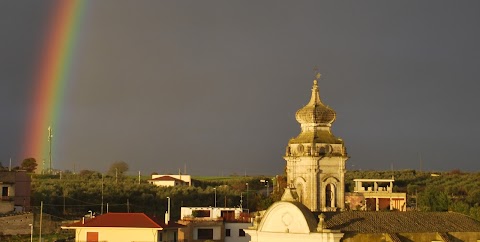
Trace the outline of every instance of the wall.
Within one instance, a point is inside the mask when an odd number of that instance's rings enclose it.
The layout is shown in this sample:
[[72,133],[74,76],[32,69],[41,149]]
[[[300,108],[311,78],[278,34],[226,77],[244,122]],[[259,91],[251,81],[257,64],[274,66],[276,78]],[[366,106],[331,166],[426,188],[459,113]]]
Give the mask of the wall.
[[230,229],[231,233],[230,237],[225,236],[225,242],[246,242],[250,241],[251,237],[247,234],[246,233],[244,237],[240,237],[239,234],[239,229],[246,229],[250,226],[252,226],[252,224],[250,223],[225,223],[225,230],[228,229]]
[[17,215],[13,215],[0,217],[0,233],[6,235],[28,234],[30,234],[30,228],[29,224],[33,224],[33,214],[31,213],[27,213],[25,214]]
[[142,228],[77,228],[75,234],[76,232],[76,241],[86,241],[87,232],[98,232],[98,241],[124,242],[131,242],[132,240],[137,241],[148,241],[157,242],[157,237],[158,229]]

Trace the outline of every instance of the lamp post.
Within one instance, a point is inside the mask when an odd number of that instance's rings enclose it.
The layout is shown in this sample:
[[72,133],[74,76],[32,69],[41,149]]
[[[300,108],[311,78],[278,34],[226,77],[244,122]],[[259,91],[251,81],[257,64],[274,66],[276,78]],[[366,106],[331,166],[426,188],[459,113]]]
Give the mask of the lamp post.
[[94,218],[93,217],[93,211],[91,210],[87,211],[90,213],[90,219]]
[[33,242],[33,224],[29,224],[30,228],[30,242]]
[[246,183],[247,195],[246,193],[247,197],[246,200],[247,210],[249,210],[249,204],[248,206],[249,202],[249,190],[248,192],[249,188],[248,190],[249,186],[248,188],[248,183]]
[[268,180],[266,180],[267,196],[268,198],[269,195],[269,187]]
[[170,217],[170,197],[167,197],[168,201],[168,210],[167,214],[168,212],[167,219],[168,219],[167,224],[169,223]]
[[215,197],[215,201],[214,206],[216,209],[217,205],[217,197],[216,188],[212,188],[214,189]]

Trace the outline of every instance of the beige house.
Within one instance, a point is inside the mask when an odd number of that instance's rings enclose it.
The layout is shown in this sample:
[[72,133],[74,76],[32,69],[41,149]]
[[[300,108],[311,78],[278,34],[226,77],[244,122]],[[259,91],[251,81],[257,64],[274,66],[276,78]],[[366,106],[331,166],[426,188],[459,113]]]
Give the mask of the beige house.
[[357,210],[372,211],[389,210],[406,211],[406,193],[397,193],[393,192],[393,185],[394,179],[354,179],[355,186],[353,192],[345,193],[345,200],[347,205],[350,210]]
[[147,180],[149,183],[158,186],[191,186],[191,176],[189,175],[152,175],[152,179]]
[[178,241],[178,228],[182,226],[175,223],[170,222],[166,224],[154,218],[148,216],[142,213],[108,213],[89,219],[84,218],[80,221],[66,226],[62,226],[62,229],[75,229],[75,242],[130,242],[134,241],[151,242],[164,242],[162,241],[174,242]]

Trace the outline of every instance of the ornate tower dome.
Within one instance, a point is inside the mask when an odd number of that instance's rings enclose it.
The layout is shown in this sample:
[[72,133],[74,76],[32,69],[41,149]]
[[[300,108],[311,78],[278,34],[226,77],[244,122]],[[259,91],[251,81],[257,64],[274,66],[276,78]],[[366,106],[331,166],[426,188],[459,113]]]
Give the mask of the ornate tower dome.
[[287,163],[286,169],[288,186],[294,188],[297,195],[297,201],[301,202],[312,211],[335,211],[344,209],[344,184],[345,163],[348,158],[343,140],[334,136],[331,131],[331,126],[336,118],[336,114],[334,110],[325,105],[321,102],[318,87],[318,80],[321,74],[317,73],[313,82],[312,92],[310,100],[306,105],[298,110],[295,116],[301,127],[301,131],[298,136],[289,140],[284,157]]
[[317,79],[320,79],[320,74],[317,74],[313,84],[311,98],[308,104],[303,107],[296,112],[296,120],[301,124],[315,124],[325,126],[330,126],[334,122],[336,118],[336,114],[334,110],[324,105],[321,101],[318,89]]

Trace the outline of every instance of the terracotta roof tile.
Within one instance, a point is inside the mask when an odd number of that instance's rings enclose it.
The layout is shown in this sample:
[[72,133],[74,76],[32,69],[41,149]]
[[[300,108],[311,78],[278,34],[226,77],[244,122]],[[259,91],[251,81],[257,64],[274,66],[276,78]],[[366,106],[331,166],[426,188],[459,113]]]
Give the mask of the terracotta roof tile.
[[480,222],[463,214],[451,212],[386,212],[364,211],[347,211],[349,212],[331,213],[324,213],[326,217],[327,228],[339,230],[343,232],[370,233],[393,233],[416,232],[437,232],[441,233],[450,232],[480,232]]
[[92,219],[85,219],[85,224],[81,221],[71,224],[65,227],[118,227],[141,228],[159,228],[178,227],[176,223],[170,223],[167,225],[161,221],[156,218],[152,218],[148,216],[143,213],[108,213],[96,217]]

